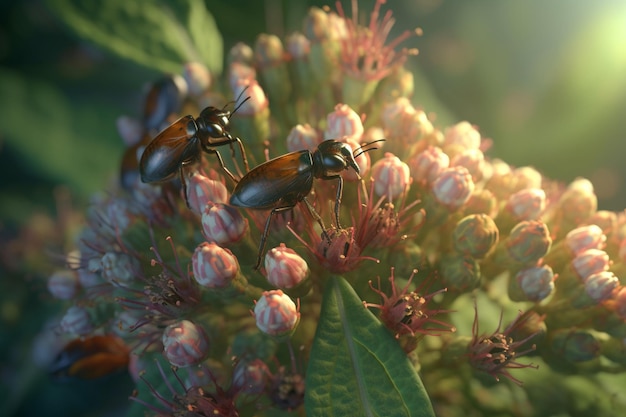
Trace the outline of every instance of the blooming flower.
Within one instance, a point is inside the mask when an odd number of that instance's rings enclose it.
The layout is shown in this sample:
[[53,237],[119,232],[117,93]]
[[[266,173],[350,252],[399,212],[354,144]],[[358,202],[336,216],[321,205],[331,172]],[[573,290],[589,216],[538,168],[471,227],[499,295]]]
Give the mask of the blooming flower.
[[502,376],[519,385],[523,385],[521,381],[513,376],[510,372],[511,369],[532,368],[537,368],[537,366],[530,364],[523,364],[517,361],[518,358],[535,350],[535,345],[528,349],[519,351],[519,348],[536,335],[532,334],[521,340],[514,340],[510,335],[518,328],[523,326],[524,319],[521,312],[513,322],[512,322],[503,330],[501,330],[501,318],[497,328],[491,335],[479,334],[478,319],[478,309],[475,305],[475,310],[474,323],[472,329],[472,339],[468,347],[468,355],[470,364],[477,370],[487,373],[497,380]]
[[424,291],[427,281],[422,282],[414,291],[407,291],[418,270],[414,270],[409,278],[406,286],[400,290],[396,287],[393,267],[389,279],[393,293],[389,296],[381,291],[380,278],[378,285],[379,289],[375,289],[369,281],[370,288],[382,297],[382,304],[364,303],[365,307],[374,307],[381,310],[380,319],[387,328],[394,332],[396,338],[408,334],[414,336],[418,333],[425,335],[437,335],[443,332],[455,332],[455,327],[435,317],[439,314],[449,313],[449,310],[429,308],[429,304],[433,297],[446,291],[446,289],[439,290],[425,295]]

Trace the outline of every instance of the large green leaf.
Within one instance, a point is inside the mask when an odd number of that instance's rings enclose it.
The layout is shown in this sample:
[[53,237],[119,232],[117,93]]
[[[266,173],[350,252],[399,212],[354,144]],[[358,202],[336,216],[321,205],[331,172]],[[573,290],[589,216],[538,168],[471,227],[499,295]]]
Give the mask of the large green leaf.
[[360,299],[346,280],[339,276],[328,281],[319,322],[307,371],[305,404],[307,416],[435,416],[429,398],[416,371],[397,342],[372,313],[364,307]]
[[[51,182],[68,184],[76,191],[86,194],[104,185],[113,172],[118,168],[122,150],[122,141],[117,136],[115,128],[115,118],[119,114],[119,110],[103,102],[95,101],[88,106],[72,103],[60,88],[48,82],[0,68],[0,106],[3,110],[0,114],[0,131],[3,141],[15,151],[20,158],[20,164],[49,178]],[[104,130],[102,126],[109,126],[109,130]]]
[[91,1],[73,0],[48,0],[51,9],[73,30],[83,39],[89,40],[118,55],[159,71],[177,73],[181,72],[183,63],[192,61],[204,63],[213,73],[219,74],[222,70],[223,52],[223,41],[212,15],[206,10],[203,0],[188,0],[173,2],[157,0],[132,1],[124,0]]

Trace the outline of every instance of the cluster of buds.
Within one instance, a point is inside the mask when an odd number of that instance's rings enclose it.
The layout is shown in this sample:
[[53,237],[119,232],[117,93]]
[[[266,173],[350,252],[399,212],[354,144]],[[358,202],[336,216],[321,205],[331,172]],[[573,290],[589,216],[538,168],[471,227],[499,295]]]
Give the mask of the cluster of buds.
[[[305,359],[314,339],[325,285],[330,276],[341,273],[407,353],[419,358],[421,374],[436,409],[479,407],[477,399],[450,398],[442,381],[451,378],[468,385],[478,372],[522,385],[514,370],[528,366],[520,356],[534,354],[557,372],[615,358],[614,350],[626,337],[626,294],[622,278],[626,273],[626,214],[599,211],[591,182],[579,178],[566,187],[551,182],[531,167],[514,167],[485,155],[489,143],[475,126],[464,120],[452,126],[438,126],[421,110],[413,106],[413,76],[402,65],[416,50],[396,48],[421,31],[407,31],[388,42],[393,17],[379,14],[383,0],[378,0],[365,27],[338,4],[337,12],[312,8],[301,31],[282,38],[260,34],[254,46],[236,44],[228,54],[226,77],[211,73],[201,64],[189,63],[181,75],[168,76],[152,85],[141,120],[121,117],[117,127],[127,146],[119,186],[96,203],[77,242],[78,260],[67,270],[50,275],[49,292],[68,306],[59,328],[74,337],[114,334],[130,348],[131,373],[137,377],[140,401],[160,415],[197,410],[237,415],[233,407],[273,407],[296,411],[303,406],[307,377],[294,359],[293,344],[300,346]],[[180,152],[194,137],[177,137],[157,167],[168,172],[162,183],[141,182],[140,159],[151,139],[188,112],[197,115],[207,108],[224,109],[230,98],[240,99],[225,125],[244,145],[244,155],[238,155],[232,140],[219,150],[210,143]],[[317,161],[305,162],[328,138],[348,145],[359,169],[320,175],[309,190],[304,184]],[[478,313],[485,305],[477,304],[474,324],[464,329],[460,317],[469,316],[476,292],[485,292],[500,310],[524,312],[489,335],[479,334]],[[193,374],[201,368],[210,377],[204,381],[180,382],[181,388],[159,393],[156,387],[167,371],[149,372],[155,356]],[[286,205],[240,208],[229,205],[236,184],[248,180]],[[282,159],[285,173],[253,169],[274,156]],[[268,245],[260,271],[254,268],[262,235]],[[269,364],[278,362],[279,370],[272,375]],[[248,160],[255,175],[246,177]],[[389,286],[379,280],[390,273]],[[292,181],[288,187],[276,185],[279,181]],[[397,277],[409,277],[403,286]],[[380,304],[369,300],[379,295]]]

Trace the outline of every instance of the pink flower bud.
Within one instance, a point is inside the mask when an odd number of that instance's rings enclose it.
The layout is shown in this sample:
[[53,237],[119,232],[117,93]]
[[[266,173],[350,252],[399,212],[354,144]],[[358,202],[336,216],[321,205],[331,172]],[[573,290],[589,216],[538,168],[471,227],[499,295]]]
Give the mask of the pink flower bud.
[[408,165],[403,162],[397,157],[391,153],[387,152],[382,159],[376,162],[372,168],[371,176],[374,182],[374,190],[377,196],[386,196],[390,202],[404,194],[408,189],[411,182],[410,171]]
[[292,128],[286,139],[287,145],[287,150],[290,152],[294,152],[304,150],[314,150],[321,141],[321,138],[317,131],[313,127],[308,124],[303,125],[299,124]]
[[328,37],[332,40],[339,40],[347,38],[348,28],[345,19],[336,14],[331,12],[332,13],[328,13]]
[[292,58],[297,60],[300,59],[305,59],[309,55],[310,51],[310,42],[303,33],[298,32],[294,32],[286,37],[286,49]]
[[144,129],[140,121],[131,117],[127,116],[121,116],[117,118],[116,123],[118,133],[122,139],[126,147],[130,147],[138,143],[142,138]]
[[[384,131],[381,127],[377,126],[371,126],[365,130],[363,135],[361,139],[361,143],[366,143],[378,140],[385,137]],[[385,147],[386,142],[380,142],[376,145],[378,149],[377,152],[378,152]]]
[[527,189],[542,189],[542,176],[535,168],[529,167],[520,167],[513,170],[513,175],[515,179],[517,190]]
[[108,252],[102,257],[101,262],[102,268],[101,273],[103,278],[110,283],[118,283],[127,284],[133,281],[137,272],[140,268],[137,259],[133,258],[129,255],[125,253]]
[[590,249],[603,249],[606,239],[606,237],[601,228],[596,225],[589,225],[587,226],[583,226],[572,230],[566,235],[565,240],[570,250],[576,255]]
[[452,211],[457,209],[464,205],[470,197],[473,191],[475,186],[469,171],[463,167],[453,167],[444,170],[433,183],[432,188],[435,199],[441,204],[447,207]]
[[617,215],[615,212],[606,210],[600,210],[594,213],[587,223],[594,224],[600,227],[605,235],[610,233],[616,229],[617,225]]
[[383,128],[387,131],[388,136],[394,138],[400,138],[406,133],[407,121],[412,119],[416,112],[416,111],[407,97],[399,97],[394,101],[384,105],[382,117]]
[[494,159],[490,164],[486,164],[484,177],[488,179],[486,186],[496,197],[499,200],[507,200],[510,195],[515,192],[518,191],[516,187],[516,179],[510,166],[502,160]]
[[230,64],[228,73],[229,79],[229,85],[234,92],[239,84],[248,85],[252,80],[256,80],[257,78],[256,70],[252,67],[246,64],[238,62],[234,62]]
[[[418,140],[426,136],[431,134],[434,130],[432,123],[428,118],[427,114],[421,109],[417,109],[411,114],[406,114],[405,121],[407,137],[413,140]],[[408,73],[412,75],[412,73]]]
[[524,189],[511,195],[506,204],[506,208],[513,216],[517,221],[532,220],[538,220],[545,209],[546,205],[546,195],[544,189]]
[[213,180],[197,172],[187,179],[187,197],[191,210],[198,214],[202,214],[205,206],[209,203],[226,203],[228,200],[228,192],[225,185],[221,182],[216,180]]
[[164,353],[170,363],[175,366],[186,367],[198,364],[205,359],[209,352],[209,341],[207,335],[201,327],[188,320],[182,320],[166,327],[163,333],[162,341],[164,349]]
[[222,288],[228,286],[231,281],[236,277],[239,270],[239,265],[237,259],[230,250],[221,247],[214,243],[203,242],[196,248],[192,257],[193,274],[196,281],[204,287],[211,288]]
[[609,255],[604,251],[597,249],[589,249],[580,253],[571,261],[571,265],[574,271],[583,281],[587,278],[592,275],[609,269],[610,263]]
[[293,250],[287,247],[282,242],[279,247],[274,248],[268,251],[265,257],[265,266],[268,282],[277,288],[288,289],[292,288],[303,282],[309,275],[309,269],[306,261]]
[[291,334],[295,329],[299,321],[300,315],[295,304],[288,295],[284,294],[282,290],[273,290],[269,291],[265,291],[261,297],[256,303],[254,310],[254,314],[258,328],[263,332],[271,336],[286,336]]
[[236,364],[233,374],[233,385],[237,391],[240,391],[249,394],[254,395],[262,393],[265,389],[270,373],[268,366],[263,361],[259,359],[250,360],[250,361],[244,359]]
[[558,205],[560,209],[560,213],[564,219],[575,224],[579,224],[588,219],[596,212],[598,202],[592,185],[590,181],[581,178],[572,182],[561,196]]
[[91,264],[98,264],[98,269],[85,268],[81,268],[77,271],[80,284],[83,288],[90,288],[99,285],[103,284],[104,281],[99,273],[101,267],[100,260],[95,259],[90,261]]
[[233,89],[235,98],[239,96],[243,93],[251,98],[241,105],[237,112],[238,115],[243,116],[253,116],[260,113],[269,106],[269,101],[263,90],[256,79],[248,79],[244,80],[239,80]]
[[251,46],[247,44],[242,42],[238,42],[229,50],[228,55],[228,59],[229,63],[235,63],[233,62],[241,63],[252,66],[254,62],[254,52]]
[[309,10],[304,22],[304,33],[307,38],[314,42],[325,41],[329,36],[329,32],[330,30],[328,13],[321,9],[316,7],[309,8]]
[[544,265],[542,266],[535,266],[524,269],[517,273],[515,279],[526,299],[527,300],[513,300],[516,301],[531,301],[538,302],[544,299],[554,291],[554,282],[555,276],[550,266]]
[[60,323],[61,329],[66,333],[72,333],[81,336],[90,334],[95,329],[88,311],[84,308],[79,306],[71,306],[66,312]]
[[444,134],[444,148],[452,147],[460,150],[461,152],[467,149],[479,149],[481,141],[481,136],[475,126],[466,121],[463,121],[445,129]]
[[202,216],[202,223],[204,234],[208,242],[214,242],[221,246],[235,243],[242,239],[248,230],[248,222],[237,209],[227,205],[219,203],[210,203],[205,206]]
[[360,142],[364,132],[363,124],[358,114],[346,104],[337,104],[335,107],[334,112],[329,113],[327,117],[327,127],[324,134],[324,139],[340,139],[344,137],[348,137]]
[[193,96],[198,96],[205,92],[211,86],[211,74],[206,66],[197,62],[190,62],[184,65],[183,76],[187,82],[189,90],[189,94]]
[[278,36],[270,34],[260,34],[257,38],[254,49],[255,62],[259,67],[264,68],[270,67],[281,63],[285,61],[285,53],[282,41]]
[[49,277],[47,285],[49,292],[56,298],[62,300],[69,300],[75,297],[79,290],[80,286],[77,274],[75,271],[67,270],[62,270],[56,272]]
[[108,201],[104,208],[104,213],[101,213],[106,217],[102,220],[106,223],[106,227],[111,236],[116,236],[127,230],[132,222],[133,216],[130,211],[128,204],[124,200],[115,198]]
[[587,277],[585,281],[584,280],[585,291],[591,299],[598,303],[608,300],[611,296],[613,290],[617,288],[620,282],[613,272],[607,271],[603,271]]
[[450,159],[448,155],[443,152],[441,148],[430,146],[428,148],[412,157],[409,161],[409,165],[412,178],[422,186],[431,185],[442,172],[450,166]]
[[482,179],[485,162],[483,152],[479,149],[466,149],[454,157],[450,163],[450,166],[462,166],[468,169],[474,182],[478,182]]
[[551,246],[552,241],[547,227],[544,222],[536,221],[524,221],[517,224],[511,231],[509,236],[505,242],[505,246],[509,255],[516,261],[525,265],[534,265],[547,254]]

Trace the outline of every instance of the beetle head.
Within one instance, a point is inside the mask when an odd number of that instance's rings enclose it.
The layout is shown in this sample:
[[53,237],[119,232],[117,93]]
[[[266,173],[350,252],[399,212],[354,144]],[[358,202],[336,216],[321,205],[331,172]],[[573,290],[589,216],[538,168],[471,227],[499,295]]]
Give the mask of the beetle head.
[[360,170],[354,158],[352,148],[348,144],[329,139],[319,144],[317,149],[315,152],[316,156],[314,158],[321,162],[322,174],[320,175],[333,175],[338,174],[349,167],[351,167],[359,174]]

